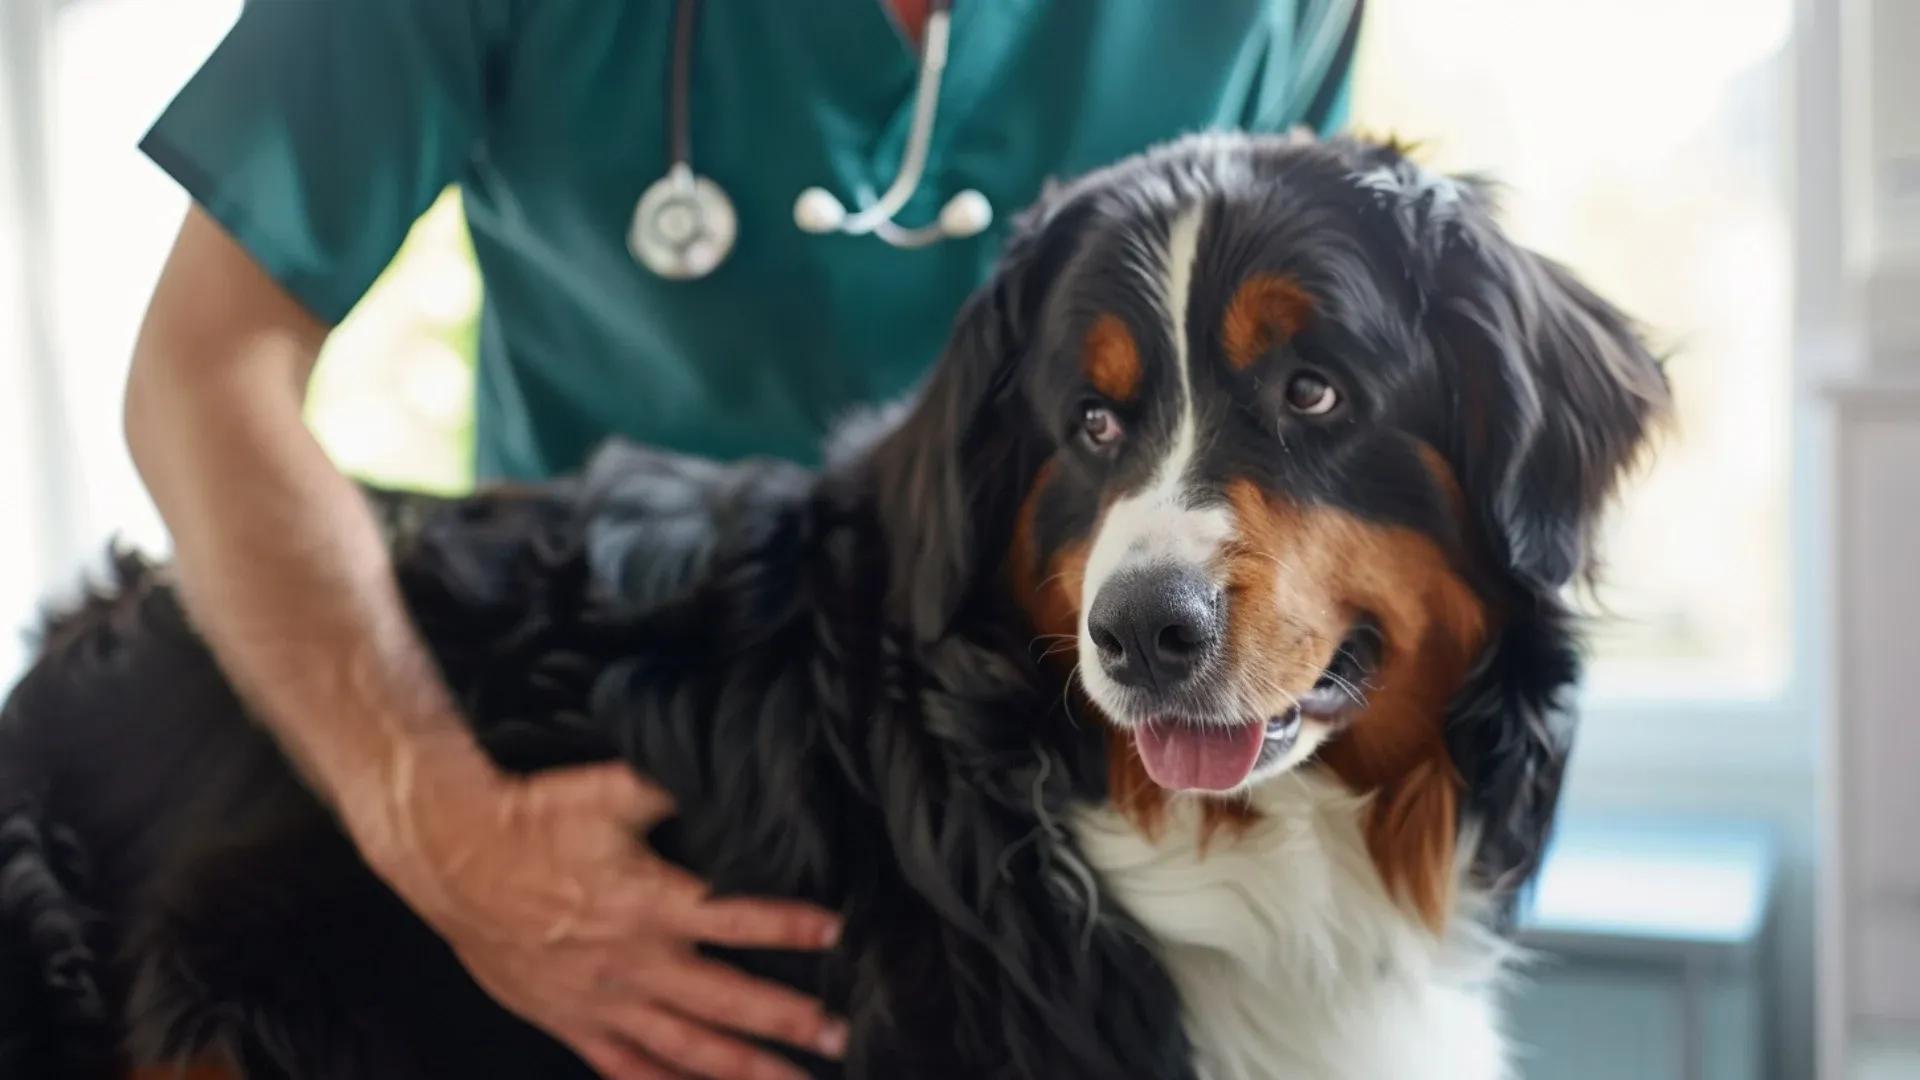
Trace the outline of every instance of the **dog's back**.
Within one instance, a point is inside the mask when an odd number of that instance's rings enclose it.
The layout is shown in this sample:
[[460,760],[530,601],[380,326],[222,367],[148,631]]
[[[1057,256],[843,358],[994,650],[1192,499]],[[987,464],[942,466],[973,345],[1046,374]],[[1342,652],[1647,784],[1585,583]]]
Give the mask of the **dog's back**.
[[[843,907],[849,932],[829,959],[758,953],[733,959],[848,1010],[856,1033],[847,1069],[853,1075],[1110,1077],[1134,1060],[1151,1076],[1184,1076],[1186,1051],[1172,990],[1128,918],[1099,906],[1058,822],[1075,779],[1091,772],[1065,755],[1100,752],[1088,731],[1037,722],[1061,697],[1032,673],[1023,634],[989,646],[956,638],[919,647],[884,627],[860,482],[828,499],[809,476],[784,465],[722,467],[629,450],[605,459],[581,481],[444,503],[377,500],[409,608],[481,741],[505,767],[525,770],[622,756],[666,784],[683,814],[650,840],[725,891],[794,896]],[[63,829],[79,858],[66,870],[42,843],[7,849],[2,875],[58,884],[29,903],[6,893],[0,1031],[7,1075],[88,1075],[52,1060],[175,1063],[212,1049],[237,1058],[246,1075],[352,1076],[591,1075],[557,1045],[502,1011],[473,985],[448,949],[377,881],[233,694],[162,576],[129,562],[114,587],[50,629],[42,658],[7,703],[0,758],[38,835]],[[90,973],[100,1003],[63,1031],[45,1025],[70,999],[55,970]],[[33,935],[38,911],[61,911],[87,951],[48,949]],[[816,1075],[841,1075],[835,1063],[808,1061]]]
[[[481,1074],[505,1059],[552,1076],[589,1075],[568,1054],[510,1018],[470,984],[452,955],[370,873],[263,729],[254,725],[193,627],[165,568],[116,550],[109,580],[45,622],[36,659],[0,712],[0,1077],[116,1076],[128,1061],[175,1062],[217,1046],[247,1067],[274,1042],[301,1047],[303,1075],[319,1076]],[[371,504],[393,550],[413,612],[477,718],[519,719],[584,708],[584,684],[560,685],[531,668],[508,666],[512,680],[483,675],[499,661],[497,645],[540,613],[580,611],[582,552],[560,548],[579,511],[580,489],[567,482],[455,500],[369,490]],[[525,769],[612,754],[605,744],[525,729],[504,732],[505,753]],[[652,508],[627,503],[603,514],[636,529]],[[630,478],[665,460],[633,450],[624,457]],[[404,1046],[390,1045],[394,1029],[414,1032]],[[682,555],[680,570],[694,574],[699,561]],[[320,1061],[313,1048],[333,1048],[337,1056]],[[276,1030],[289,1019],[306,1030]]]
[[121,552],[113,558],[112,579],[69,611],[50,617],[41,635],[40,657],[7,699],[0,728],[0,953],[8,966],[0,975],[0,1073],[10,1076],[109,1076],[120,1066],[134,972],[112,962],[127,953],[130,936],[153,929],[140,912],[209,822],[275,821],[311,803],[264,735],[249,725],[206,649],[199,644],[160,569]]
[[[499,1010],[467,981],[451,954],[375,880],[263,730],[253,724],[192,626],[164,568],[116,551],[108,581],[45,622],[37,661],[12,691],[0,716],[0,1077],[116,1076],[127,1060],[170,1062],[217,1045],[244,1058],[267,1041],[340,1049],[337,1061],[307,1060],[316,1076],[367,1075],[368,1054],[377,1052],[381,1077],[426,1061],[437,1071],[464,1061],[481,1071],[503,1059],[544,1067],[543,1075],[586,1075],[577,1063]],[[558,485],[457,501],[370,491],[375,511],[408,578],[415,616],[435,621],[442,660],[471,673],[486,666],[476,644],[503,636],[502,623],[521,619],[535,589],[566,589],[575,583],[529,569],[529,564],[562,557],[540,549],[573,514],[575,489]],[[565,761],[584,752],[568,739],[531,739],[510,737],[531,766]],[[352,1026],[355,1014],[382,1018],[355,1031],[273,1031],[276,1016]],[[380,1030],[409,1023],[421,1036],[407,1047],[378,1047]],[[245,1040],[218,1029],[221,1017],[253,1029]],[[483,1050],[468,1038],[482,1022],[495,1034]]]
[[89,914],[67,884],[77,869],[78,848],[49,821],[38,803],[8,787],[7,808],[0,815],[0,1077],[59,1077],[104,1074],[110,1064],[111,1043],[104,1002],[98,990],[99,966],[88,938]]

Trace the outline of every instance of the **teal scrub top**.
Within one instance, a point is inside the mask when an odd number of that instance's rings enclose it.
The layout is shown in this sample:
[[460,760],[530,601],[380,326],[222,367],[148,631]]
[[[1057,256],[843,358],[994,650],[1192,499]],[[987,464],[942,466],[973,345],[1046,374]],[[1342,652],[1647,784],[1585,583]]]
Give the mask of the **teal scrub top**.
[[902,252],[872,237],[805,235],[792,222],[797,193],[821,184],[852,208],[871,202],[894,178],[909,126],[918,62],[882,0],[713,0],[700,6],[689,95],[692,167],[727,190],[739,216],[736,248],[707,279],[665,281],[635,263],[625,241],[640,194],[668,169],[666,86],[675,14],[671,0],[251,0],[223,42],[141,144],[290,293],[326,324],[342,320],[391,259],[415,220],[450,183],[459,185],[485,289],[476,401],[477,476],[534,479],[575,468],[609,434],[726,458],[762,453],[813,461],[824,432],[848,410],[905,393],[938,354],[960,302],[990,271],[1010,219],[1052,179],[1098,167],[1183,133],[1213,128],[1326,130],[1342,120],[1360,0],[957,0],[925,179],[898,219],[908,226],[932,220],[952,193],[971,186],[989,198],[997,217],[987,234]]

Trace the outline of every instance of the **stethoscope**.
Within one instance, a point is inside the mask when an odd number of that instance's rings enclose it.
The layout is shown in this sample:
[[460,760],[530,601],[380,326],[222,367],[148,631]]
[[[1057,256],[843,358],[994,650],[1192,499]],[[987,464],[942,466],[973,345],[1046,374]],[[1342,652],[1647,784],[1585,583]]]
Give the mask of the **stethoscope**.
[[[678,0],[668,96],[669,170],[645,191],[636,209],[627,240],[632,254],[643,265],[666,279],[685,280],[708,276],[727,257],[737,236],[737,219],[732,203],[721,186],[692,170],[689,127],[690,75],[698,0]],[[969,187],[949,198],[934,222],[918,227],[902,227],[893,219],[917,191],[923,176],[937,108],[938,93],[948,53],[951,0],[933,0],[925,28],[911,128],[896,177],[879,199],[853,214],[823,187],[808,187],[796,197],[793,213],[796,226],[809,234],[873,235],[895,248],[910,249],[980,234],[992,223],[993,209],[984,195]]]

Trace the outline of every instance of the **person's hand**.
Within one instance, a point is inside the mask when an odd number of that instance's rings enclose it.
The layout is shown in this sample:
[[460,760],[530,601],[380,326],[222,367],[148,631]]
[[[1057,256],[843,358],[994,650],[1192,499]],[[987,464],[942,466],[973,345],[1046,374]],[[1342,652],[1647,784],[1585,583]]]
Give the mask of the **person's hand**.
[[450,745],[441,754],[417,747],[397,759],[385,784],[385,812],[349,825],[379,874],[450,944],[479,985],[504,1006],[568,1046],[608,1080],[648,1080],[689,1075],[717,1080],[771,1080],[806,1075],[738,1036],[764,1037],[837,1059],[844,1049],[847,1029],[816,1002],[786,987],[757,979],[698,954],[696,943],[752,948],[815,950],[832,946],[840,929],[834,915],[797,902],[710,898],[702,882],[653,854],[640,839],[646,829],[672,814],[670,798],[620,764],[596,765],[514,778]]

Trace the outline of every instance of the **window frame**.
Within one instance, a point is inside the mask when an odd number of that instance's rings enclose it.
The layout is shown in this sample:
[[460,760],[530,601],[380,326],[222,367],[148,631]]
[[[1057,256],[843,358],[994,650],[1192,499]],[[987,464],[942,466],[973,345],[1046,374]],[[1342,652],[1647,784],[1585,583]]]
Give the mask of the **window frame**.
[[1839,92],[1838,12],[1821,0],[1794,0],[1788,39],[1784,178],[1793,308],[1789,325],[1786,507],[1787,675],[1772,694],[1637,695],[1582,686],[1575,707],[1580,720],[1574,760],[1583,791],[1607,803],[1659,780],[1708,779],[1709,787],[1785,785],[1810,805],[1821,766],[1821,728],[1830,710],[1833,432],[1818,386],[1852,364],[1858,350],[1857,329],[1845,284],[1843,186],[1840,168],[1843,112]]

